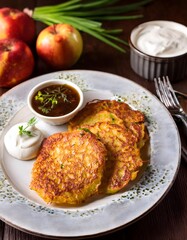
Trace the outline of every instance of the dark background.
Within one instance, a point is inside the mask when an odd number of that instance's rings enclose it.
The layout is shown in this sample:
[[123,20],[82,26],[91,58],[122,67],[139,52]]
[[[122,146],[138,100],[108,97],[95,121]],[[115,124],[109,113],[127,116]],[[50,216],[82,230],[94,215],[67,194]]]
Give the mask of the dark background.
[[[99,236],[99,240],[127,239],[134,240],[183,240],[187,239],[187,166],[182,158],[182,160],[178,175],[172,188],[163,200],[150,212],[145,216],[129,226],[123,229],[118,230],[105,236]],[[130,66],[129,57],[129,51],[127,48],[127,53],[123,54],[86,34],[82,33],[84,44],[83,54],[77,63],[70,69],[80,69],[97,70],[116,74],[127,78],[143,86],[154,93],[155,92],[153,83],[147,80],[142,79],[133,72]],[[144,17],[140,19],[104,23],[104,27],[123,28],[123,34],[121,34],[121,38],[128,41],[131,30],[137,25],[143,22],[153,20],[169,20],[178,22],[187,25],[187,0],[156,0],[142,8],[136,13],[140,13],[144,15]],[[38,240],[47,239],[28,234],[14,228],[0,221],[0,239],[5,240]],[[51,0],[34,0],[30,1],[22,0],[0,0],[0,7],[12,7],[22,10],[26,7],[33,9],[37,6],[48,5],[54,5],[63,1]],[[36,65],[32,77],[41,75],[52,71],[52,69],[47,68],[35,54],[35,59]],[[173,85],[175,89],[187,92],[187,76],[186,78]],[[37,34],[46,26],[37,22]],[[0,94],[1,94],[9,89],[0,89]],[[137,1],[126,1],[124,0],[123,3],[131,3]],[[35,53],[35,47],[33,43],[32,49]]]

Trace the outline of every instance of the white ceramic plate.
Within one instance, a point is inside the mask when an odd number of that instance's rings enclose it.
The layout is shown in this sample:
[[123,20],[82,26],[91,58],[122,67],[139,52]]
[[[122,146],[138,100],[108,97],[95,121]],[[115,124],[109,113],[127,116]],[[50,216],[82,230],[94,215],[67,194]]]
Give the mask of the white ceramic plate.
[[[0,169],[0,218],[4,221],[24,231],[42,236],[46,236],[55,238],[66,237],[80,237],[93,236],[109,232],[129,224],[141,217],[155,206],[165,195],[172,185],[177,174],[180,161],[181,151],[180,139],[177,128],[171,116],[162,104],[158,101],[156,97],[142,87],[127,79],[111,74],[94,71],[75,70],[71,71],[56,72],[37,77],[23,83],[15,87],[10,90],[0,98],[0,130],[1,134],[0,143],[0,157],[2,169]],[[17,123],[29,120],[32,116],[26,105],[26,100],[28,93],[32,87],[41,82],[54,78],[64,78],[77,84],[84,90],[85,103],[93,99],[105,99],[122,98],[133,107],[144,112],[147,118],[150,137],[150,163],[139,180],[127,190],[113,195],[100,198],[79,207],[54,207],[46,204],[39,198],[35,192],[29,189],[30,175],[33,161],[23,161],[15,159],[8,154],[4,146],[3,139],[5,134],[11,126]],[[52,133],[66,130],[66,126],[49,126],[41,122],[37,123],[46,136]]]

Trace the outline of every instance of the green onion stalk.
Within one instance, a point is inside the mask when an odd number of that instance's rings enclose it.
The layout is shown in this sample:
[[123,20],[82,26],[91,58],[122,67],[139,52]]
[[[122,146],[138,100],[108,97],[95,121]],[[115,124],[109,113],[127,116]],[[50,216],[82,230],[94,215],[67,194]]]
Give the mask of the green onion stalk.
[[55,5],[47,6],[36,7],[32,14],[32,18],[45,24],[49,25],[63,23],[70,24],[78,30],[86,33],[94,37],[118,50],[124,53],[125,49],[118,44],[128,46],[128,42],[116,36],[124,30],[120,29],[107,29],[103,27],[103,21],[110,21],[125,20],[136,19],[142,17],[142,15],[126,15],[128,12],[137,10],[141,7],[147,4],[153,0],[143,0],[135,3],[129,4],[120,4],[121,0],[70,0],[63,3]]

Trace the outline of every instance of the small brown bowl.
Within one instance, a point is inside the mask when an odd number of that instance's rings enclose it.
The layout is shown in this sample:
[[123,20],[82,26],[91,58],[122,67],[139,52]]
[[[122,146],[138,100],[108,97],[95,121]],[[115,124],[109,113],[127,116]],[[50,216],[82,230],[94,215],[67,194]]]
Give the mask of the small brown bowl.
[[[132,30],[129,41],[130,49],[130,63],[133,70],[140,76],[144,78],[152,81],[155,77],[168,76],[171,82],[175,82],[183,79],[187,72],[187,27],[181,24],[175,22],[169,21],[151,21],[139,25]],[[170,50],[168,45],[171,41],[170,34],[175,36],[177,38],[173,42]],[[168,39],[164,39],[164,37],[168,37]],[[151,33],[152,30],[155,33]],[[146,40],[146,34],[148,38]],[[164,49],[165,44],[165,51]],[[163,52],[160,51],[163,50]]]

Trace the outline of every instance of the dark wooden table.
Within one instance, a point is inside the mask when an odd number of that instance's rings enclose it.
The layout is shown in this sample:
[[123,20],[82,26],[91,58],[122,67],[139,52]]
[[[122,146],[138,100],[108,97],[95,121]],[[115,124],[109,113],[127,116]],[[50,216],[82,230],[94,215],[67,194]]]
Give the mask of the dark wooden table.
[[[171,189],[164,199],[150,212],[142,218],[128,227],[98,238],[99,240],[120,239],[128,239],[135,240],[139,239],[146,240],[183,240],[187,239],[187,165],[182,158],[178,175]],[[154,93],[154,87],[153,82],[142,79],[133,72],[130,66],[129,55],[129,51],[125,54],[120,53],[112,48],[85,34],[83,34],[84,44],[84,51],[78,63],[71,68],[74,69],[78,69],[97,70],[116,74],[127,78],[145,87]],[[187,25],[187,5],[186,0],[172,0],[168,1],[156,0],[138,11],[144,15],[143,19],[131,20],[107,23],[107,27],[119,27],[124,29],[123,35],[121,37],[127,40],[132,29],[139,23],[151,20],[172,20]],[[20,231],[0,221],[0,238],[4,240],[37,240],[48,239],[31,235]],[[25,7],[33,8],[45,4],[55,4],[61,2],[56,0],[34,0],[30,1],[20,0],[8,0],[4,1],[0,1],[0,7],[4,7],[6,6],[21,9],[21,10]],[[53,71],[42,64],[36,57],[36,65],[33,76],[37,76]],[[175,89],[187,92],[187,75],[184,79],[177,83],[173,84]],[[44,26],[37,22],[37,31],[39,32]],[[7,90],[9,89],[0,89],[0,95]],[[136,2],[134,1],[125,1],[122,2]]]

